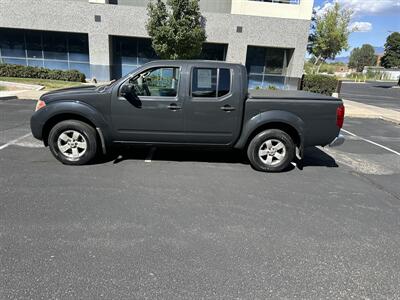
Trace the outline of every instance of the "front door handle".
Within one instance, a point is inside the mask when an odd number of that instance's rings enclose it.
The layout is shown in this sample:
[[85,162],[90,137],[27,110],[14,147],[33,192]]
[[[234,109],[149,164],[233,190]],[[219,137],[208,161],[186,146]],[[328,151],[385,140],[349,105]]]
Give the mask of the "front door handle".
[[225,106],[220,107],[220,109],[227,112],[234,111],[236,108],[232,106],[228,105],[223,105]]
[[170,104],[167,108],[171,110],[180,110],[181,108],[181,107],[174,103]]

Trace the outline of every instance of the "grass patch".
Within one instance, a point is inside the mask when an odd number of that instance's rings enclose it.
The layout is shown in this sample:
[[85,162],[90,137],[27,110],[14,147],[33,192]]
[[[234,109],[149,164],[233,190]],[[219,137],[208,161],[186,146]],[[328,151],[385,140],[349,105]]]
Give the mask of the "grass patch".
[[7,89],[3,86],[0,86],[0,91],[5,91]]
[[0,81],[6,81],[19,83],[32,84],[45,86],[45,90],[51,90],[64,88],[78,86],[82,85],[82,83],[78,82],[73,82],[57,80],[42,79],[30,78],[26,78],[6,77],[0,77]]

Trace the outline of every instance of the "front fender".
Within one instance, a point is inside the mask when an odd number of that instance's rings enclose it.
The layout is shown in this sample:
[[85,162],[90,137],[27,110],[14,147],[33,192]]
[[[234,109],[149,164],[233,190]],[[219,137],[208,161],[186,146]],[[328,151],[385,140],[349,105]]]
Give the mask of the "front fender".
[[33,114],[31,118],[31,128],[33,136],[39,140],[43,140],[43,136],[44,128],[47,122],[55,117],[63,115],[75,115],[88,120],[103,132],[105,139],[109,136],[110,132],[109,126],[101,113],[93,107],[84,102],[76,101],[61,101],[59,102],[51,102],[41,109]]
[[300,138],[300,148],[303,149],[304,139],[304,124],[303,120],[296,115],[290,112],[278,110],[273,110],[271,111],[263,112],[253,117],[247,121],[243,125],[242,133],[239,139],[236,143],[234,147],[239,149],[243,149],[246,145],[249,138],[252,134],[256,130],[261,127],[271,123],[281,123],[292,126],[297,132]]

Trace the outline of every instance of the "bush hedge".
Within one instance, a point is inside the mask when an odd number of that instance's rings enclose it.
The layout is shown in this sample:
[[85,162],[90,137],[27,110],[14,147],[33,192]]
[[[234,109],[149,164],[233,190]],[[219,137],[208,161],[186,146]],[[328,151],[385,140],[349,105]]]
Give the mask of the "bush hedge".
[[26,66],[9,64],[0,64],[0,76],[3,77],[33,78],[59,80],[66,81],[81,82],[85,82],[86,78],[84,74],[76,70],[69,70],[65,71],[61,70],[53,70],[45,68],[39,67]]
[[336,92],[338,81],[334,76],[320,75],[304,75],[302,85],[302,90],[317,93],[324,94],[329,96]]

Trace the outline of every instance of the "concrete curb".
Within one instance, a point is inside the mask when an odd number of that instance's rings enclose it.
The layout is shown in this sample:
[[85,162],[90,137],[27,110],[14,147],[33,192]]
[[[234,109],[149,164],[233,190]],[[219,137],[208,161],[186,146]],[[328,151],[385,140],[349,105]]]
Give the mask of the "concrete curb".
[[9,95],[11,96],[0,96],[0,101],[14,100],[19,98],[18,97],[14,95]]

